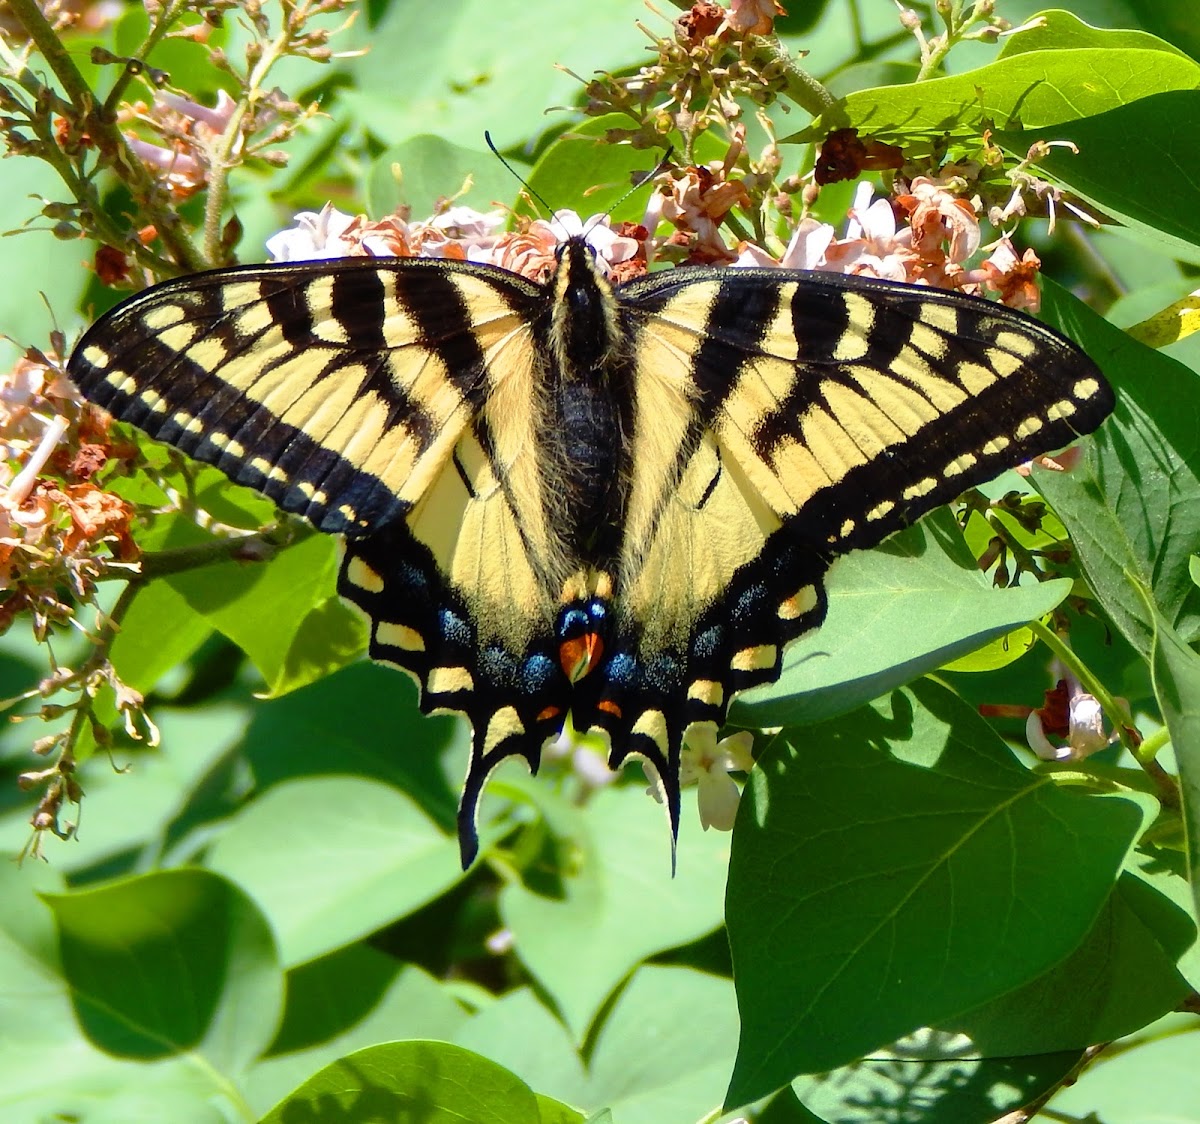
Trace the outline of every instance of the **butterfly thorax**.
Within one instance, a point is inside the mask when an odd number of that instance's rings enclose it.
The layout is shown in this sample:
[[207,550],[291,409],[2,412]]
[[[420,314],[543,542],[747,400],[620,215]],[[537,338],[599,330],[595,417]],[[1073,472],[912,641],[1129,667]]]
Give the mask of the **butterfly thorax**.
[[604,565],[613,558],[618,547],[622,500],[621,454],[629,397],[621,350],[622,329],[618,307],[609,283],[599,272],[591,248],[579,238],[562,244],[544,327],[549,361],[546,390],[549,408],[547,444],[554,446],[564,536],[569,549],[581,560]]

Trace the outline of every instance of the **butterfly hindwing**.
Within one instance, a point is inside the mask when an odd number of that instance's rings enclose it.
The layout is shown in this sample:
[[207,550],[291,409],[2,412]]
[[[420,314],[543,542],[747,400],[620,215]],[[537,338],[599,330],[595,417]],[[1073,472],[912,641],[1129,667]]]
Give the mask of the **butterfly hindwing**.
[[777,270],[678,269],[610,288],[581,238],[562,244],[556,274],[543,286],[499,269],[443,260],[351,259],[217,271],[161,284],[119,306],[85,335],[68,369],[88,398],[346,539],[337,589],[370,618],[370,655],[410,672],[422,687],[422,709],[465,713],[475,732],[458,824],[465,862],[476,854],[475,808],[491,768],[517,754],[536,770],[543,746],[569,721],[608,738],[612,767],[639,753],[657,772],[674,834],[678,827],[680,758],[685,745],[711,751],[734,693],[778,678],[784,646],[825,619],[825,573],[837,555],[873,544],[974,484],[1095,428],[1112,407],[1111,392],[1091,362],[1069,342],[1020,313],[958,294],[858,278]]

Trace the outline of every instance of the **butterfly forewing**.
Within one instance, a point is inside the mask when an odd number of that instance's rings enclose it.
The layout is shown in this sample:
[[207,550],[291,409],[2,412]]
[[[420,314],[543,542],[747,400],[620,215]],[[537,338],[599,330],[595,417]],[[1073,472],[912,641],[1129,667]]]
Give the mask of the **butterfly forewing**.
[[540,286],[499,269],[442,261],[352,259],[221,271],[165,283],[122,304],[89,331],[71,359],[70,374],[92,400],[347,539],[337,588],[371,618],[370,653],[415,675],[425,710],[459,710],[474,726],[473,753],[459,816],[464,861],[476,853],[475,808],[487,775],[505,756],[520,755],[535,769],[543,745],[567,720],[608,737],[614,768],[633,752],[650,760],[663,787],[673,830],[678,826],[680,754],[685,743],[711,748],[735,692],[778,677],[783,646],[825,618],[824,574],[837,554],[871,545],[968,487],[1095,428],[1112,407],[1111,391],[1094,366],[1075,346],[1029,318],[994,304],[935,290],[833,275],[771,270],[679,269],[610,288],[579,241],[567,244],[554,279]]
[[538,289],[505,271],[457,271],[447,264],[408,259],[384,263],[343,259],[313,264],[221,270],[164,283],[119,305],[85,336],[72,358],[71,373],[84,394],[121,417],[267,495],[327,531],[354,534],[400,517],[418,502],[449,461],[458,440],[489,393],[490,354],[504,341],[522,337]]

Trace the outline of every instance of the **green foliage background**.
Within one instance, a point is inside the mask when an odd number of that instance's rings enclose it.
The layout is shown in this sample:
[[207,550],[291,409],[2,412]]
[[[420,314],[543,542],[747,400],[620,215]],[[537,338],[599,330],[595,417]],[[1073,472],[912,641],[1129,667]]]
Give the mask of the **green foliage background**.
[[[1080,340],[1120,390],[1120,406],[1075,473],[1035,478],[1071,535],[1097,615],[1075,619],[1073,648],[1113,694],[1127,697],[1143,735],[1167,725],[1191,821],[1161,815],[1154,784],[1113,750],[1070,774],[1029,768],[976,713],[980,701],[1038,705],[1049,681],[1047,650],[999,640],[1065,601],[1070,580],[995,591],[944,514],[834,569],[828,625],[792,650],[781,682],[739,701],[736,722],[782,728],[750,778],[734,835],[702,834],[688,808],[673,880],[663,823],[637,783],[614,786],[577,808],[563,779],[535,782],[506,766],[483,803],[485,862],[463,876],[452,829],[467,736],[455,719],[421,719],[407,678],[357,660],[364,636],[332,594],[335,544],[309,535],[266,566],[230,562],[156,581],[138,596],[111,655],[125,681],[146,693],[163,738],[158,752],[128,742],[89,761],[80,841],[50,848],[50,864],[0,865],[0,1120],[25,1122],[422,1121],[660,1124],[747,1115],[760,1122],[989,1121],[1057,1087],[1094,1043],[1125,1041],[1051,1102],[1059,1120],[1200,1121],[1197,910],[1186,872],[1200,860],[1200,598],[1188,564],[1200,547],[1200,336],[1153,351],[1119,331],[1195,288],[1200,255],[1200,34],[1185,0],[1085,0],[1071,9],[1105,34],[1061,16],[996,48],[967,43],[950,55],[951,75],[903,90],[914,52],[889,0],[792,4],[778,31],[839,96],[847,121],[939,130],[993,119],[999,143],[1022,155],[1033,138],[1077,140],[1081,155],[1053,154],[1040,168],[1124,229],[1045,243],[1047,273],[1085,290],[1110,289],[1104,318],[1049,282],[1042,314]],[[288,59],[275,80],[298,99],[322,98],[325,111],[291,148],[290,167],[234,182],[245,261],[298,210],[334,202],[379,215],[406,201],[419,216],[473,173],[472,204],[515,198],[514,184],[482,146],[485,127],[555,206],[602,210],[644,155],[551,138],[580,115],[543,110],[579,101],[578,74],[642,63],[641,0],[458,0],[440,7],[375,0],[336,47],[371,49],[323,68]],[[72,330],[114,298],[80,268],[86,247],[33,232],[0,242],[0,328],[22,343],[44,339],[51,311]],[[0,851],[20,851],[31,808],[10,778],[29,767],[27,724],[0,740]],[[199,503],[228,525],[255,528],[271,506],[203,469]],[[204,46],[176,40],[150,59],[201,100],[215,92]],[[17,694],[45,674],[45,655],[14,629],[0,651],[0,698]],[[11,202],[60,192],[42,165],[13,158],[0,165],[0,192]],[[204,541],[190,520],[164,517],[140,539],[146,550]],[[114,49],[135,47],[146,17],[132,7],[116,27]],[[1000,12],[1017,24],[1036,6],[1008,0]],[[64,636],[55,657],[69,664],[82,646]],[[780,135],[811,125],[793,112]]]

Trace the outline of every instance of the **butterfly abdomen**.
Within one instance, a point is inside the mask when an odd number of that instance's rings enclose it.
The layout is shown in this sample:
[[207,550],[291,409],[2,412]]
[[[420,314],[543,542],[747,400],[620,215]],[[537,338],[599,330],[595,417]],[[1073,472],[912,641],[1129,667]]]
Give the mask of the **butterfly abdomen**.
[[557,497],[567,544],[577,557],[599,565],[610,563],[619,547],[619,528],[622,518],[625,442],[631,405],[628,365],[622,343],[625,335],[612,289],[597,267],[592,250],[581,240],[564,243],[552,286],[555,296],[545,320],[546,353],[550,364],[545,382],[550,408],[546,439],[556,452],[555,475],[562,493]]

